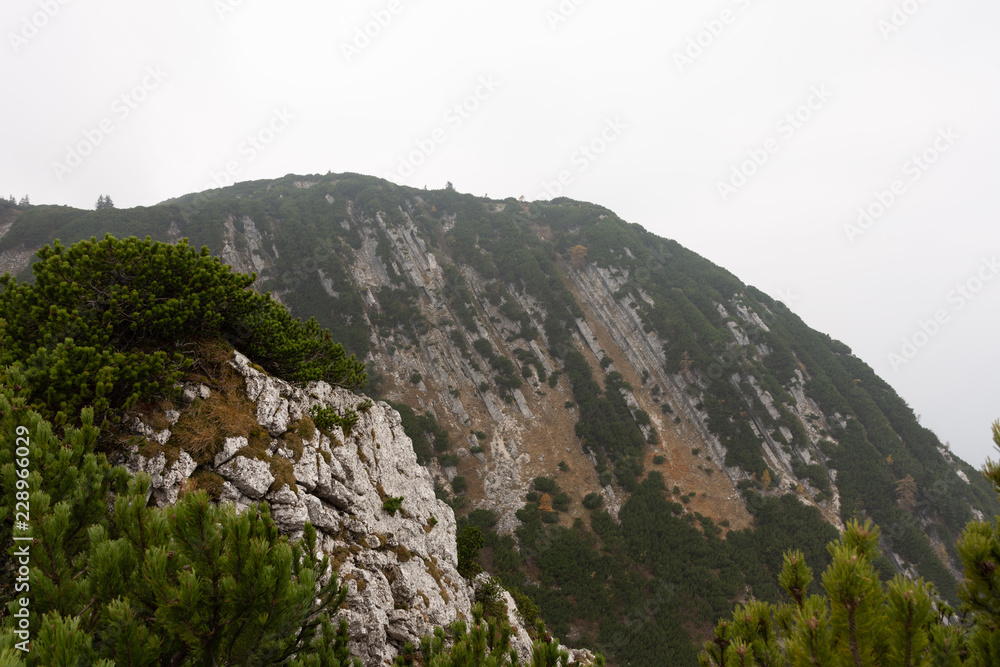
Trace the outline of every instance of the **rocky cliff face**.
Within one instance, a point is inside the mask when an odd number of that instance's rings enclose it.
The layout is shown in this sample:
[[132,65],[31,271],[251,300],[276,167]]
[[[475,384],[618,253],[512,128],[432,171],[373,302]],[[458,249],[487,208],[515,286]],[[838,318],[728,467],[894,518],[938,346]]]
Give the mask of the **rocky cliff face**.
[[[144,415],[133,422],[133,431],[166,449],[145,457],[137,445],[123,463],[131,473],[146,472],[152,476],[151,502],[161,506],[175,502],[179,494],[198,485],[196,471],[220,476],[219,500],[244,506],[265,500],[280,531],[300,538],[305,521],[317,527],[323,550],[330,555],[341,582],[348,587],[347,609],[341,612],[349,621],[352,653],[369,665],[390,664],[406,642],[418,644],[421,637],[458,620],[471,621],[475,587],[457,572],[456,519],[450,506],[435,498],[433,481],[426,468],[417,464],[411,441],[401,429],[399,413],[382,402],[359,409],[357,423],[346,433],[338,426],[325,433],[318,428],[296,438],[287,437],[306,421],[313,406],[345,414],[358,408],[364,398],[321,382],[299,387],[262,373],[237,351],[230,364],[245,384],[245,397],[253,406],[252,420],[266,431],[264,447],[252,445],[253,431],[229,433],[210,463],[200,465],[182,448],[171,455],[172,431],[196,402],[213,400],[213,391],[201,383],[184,388],[188,405],[164,414],[168,427],[158,430],[143,420],[156,421],[157,415]],[[513,599],[505,595],[516,650],[524,659],[531,655],[531,640],[518,619]],[[402,497],[400,509],[387,511],[385,500]],[[292,471],[292,477],[277,479],[283,469]],[[584,652],[574,652],[574,663],[587,656]]]

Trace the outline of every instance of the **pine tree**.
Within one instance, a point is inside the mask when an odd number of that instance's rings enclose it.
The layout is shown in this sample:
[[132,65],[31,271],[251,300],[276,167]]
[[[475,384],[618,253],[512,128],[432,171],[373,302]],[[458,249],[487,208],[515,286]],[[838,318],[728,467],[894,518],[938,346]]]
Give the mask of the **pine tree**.
[[[17,474],[13,447],[0,448],[0,526],[9,545],[18,489],[28,494],[31,509],[30,592],[14,593],[10,581],[0,582],[5,604],[11,613],[20,609],[19,597],[29,596],[29,626],[38,633],[31,637],[30,653],[21,655],[29,664],[52,665],[87,664],[150,665],[157,664],[280,664],[299,654],[302,667],[346,665],[346,626],[334,631],[329,616],[346,599],[327,558],[319,553],[315,530],[307,524],[300,543],[280,536],[265,503],[238,513],[234,505],[214,506],[203,492],[186,493],[172,508],[152,508],[145,503],[151,480],[145,474],[132,479],[123,468],[111,467],[104,455],[94,453],[97,434],[90,408],[82,410],[79,429],[67,428],[61,441],[38,413],[25,407],[24,375],[15,370],[0,376],[0,431],[5,443],[27,438],[31,468],[26,480]],[[8,614],[0,641],[0,650],[16,645],[16,618]],[[17,661],[0,659],[0,664],[23,664]],[[318,629],[325,628],[322,639],[317,640]]]
[[799,551],[786,554],[779,583],[794,602],[777,606],[759,602],[736,609],[731,620],[718,623],[715,641],[707,643],[699,659],[701,664],[720,667],[734,665],[841,665],[857,667],[915,667],[946,655],[939,642],[935,644],[935,628],[944,628],[935,609],[932,588],[922,580],[914,581],[898,576],[883,590],[872,562],[878,553],[879,530],[868,522],[863,524],[851,521],[841,539],[827,547],[834,559],[821,578],[826,596],[805,596],[813,576]]
[[[959,593],[966,606],[974,615],[975,623],[970,641],[972,653],[981,661],[973,664],[1000,664],[1000,567],[1000,519],[992,522],[969,522],[958,544],[958,552],[964,567],[965,581],[960,585]],[[991,459],[986,462],[984,474],[1000,494],[1000,463]],[[992,425],[993,441],[1000,449],[1000,420]]]
[[911,513],[916,507],[916,499],[917,487],[914,479],[912,475],[908,475],[896,483],[896,489],[897,497],[900,507]]
[[[883,589],[872,562],[878,554],[879,529],[868,523],[849,522],[841,539],[827,546],[834,560],[821,578],[826,595],[805,596],[813,576],[799,551],[786,554],[779,582],[793,603],[775,606],[758,602],[737,608],[731,620],[719,621],[713,641],[706,643],[699,659],[700,665],[718,667],[778,665],[844,665],[854,667],[928,667],[932,665],[980,667],[1000,665],[1000,519],[993,522],[969,522],[957,547],[965,569],[965,580],[959,590],[964,621],[960,625],[953,609],[939,599],[932,586],[921,579],[915,581],[898,575]],[[989,460],[983,472],[1000,495],[1000,463]],[[1000,449],[1000,421],[993,424],[993,440]]]
[[34,283],[22,283],[6,274],[0,280],[0,365],[22,364],[32,390],[30,401],[44,416],[60,427],[84,406],[93,406],[97,425],[113,424],[140,399],[174,396],[175,384],[193,361],[198,341],[223,337],[271,373],[295,381],[325,380],[331,384],[357,390],[365,385],[365,368],[313,320],[302,323],[269,296],[249,289],[256,276],[235,273],[204,248],[198,253],[185,240],[175,245],[131,238],[119,241],[108,235],[101,241],[81,241],[67,248],[57,242],[38,251],[39,261],[32,265]]

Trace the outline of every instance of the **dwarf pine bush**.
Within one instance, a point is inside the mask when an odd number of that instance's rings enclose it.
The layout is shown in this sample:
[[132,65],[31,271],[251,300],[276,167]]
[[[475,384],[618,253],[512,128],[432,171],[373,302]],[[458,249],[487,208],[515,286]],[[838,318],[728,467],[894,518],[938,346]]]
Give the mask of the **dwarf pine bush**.
[[[66,427],[60,439],[42,416],[26,405],[25,374],[15,370],[0,374],[0,539],[6,544],[0,564],[0,600],[7,610],[0,633],[0,665],[254,665],[279,664],[336,667],[349,665],[346,624],[335,629],[330,617],[347,596],[317,545],[316,531],[307,523],[302,541],[291,541],[279,534],[265,502],[238,513],[234,505],[214,505],[201,490],[184,494],[175,505],[163,508],[147,507],[148,475],[131,478],[123,468],[111,466],[103,454],[93,451],[98,436],[92,409],[86,407],[79,416],[80,428]],[[27,493],[30,517],[28,542],[12,539],[18,490]],[[29,589],[14,590],[14,552],[28,544]],[[13,649],[21,639],[14,632],[23,600],[27,600],[30,653]],[[18,435],[28,451],[28,477],[16,473],[25,467],[13,459]]]
[[118,240],[109,235],[99,242],[94,238],[65,247],[57,241],[36,253],[39,259],[32,267],[35,282],[20,282],[6,273],[0,280],[0,366],[20,364],[30,389],[30,405],[59,427],[86,406],[92,406],[97,424],[114,423],[139,400],[170,396],[204,340],[223,337],[271,373],[293,381],[324,380],[336,386],[357,390],[365,385],[364,365],[346,353],[313,319],[302,323],[272,298],[249,289],[256,277],[237,273],[203,248],[198,253],[183,240],[175,245],[132,238]]
[[[730,619],[718,622],[713,640],[706,643],[698,661],[705,667],[805,666],[898,667],[946,666],[986,667],[1000,662],[1000,519],[988,522],[969,522],[957,546],[964,567],[965,579],[959,586],[960,616],[937,596],[931,584],[898,576],[883,587],[873,564],[878,554],[879,529],[870,522],[849,522],[841,539],[827,546],[833,560],[821,578],[825,595],[805,595],[813,576],[800,551],[786,553],[779,583],[792,602],[778,605],[755,601],[737,607]],[[1000,494],[1000,464],[989,460],[983,473]],[[1000,447],[1000,421],[993,425],[993,441]]]

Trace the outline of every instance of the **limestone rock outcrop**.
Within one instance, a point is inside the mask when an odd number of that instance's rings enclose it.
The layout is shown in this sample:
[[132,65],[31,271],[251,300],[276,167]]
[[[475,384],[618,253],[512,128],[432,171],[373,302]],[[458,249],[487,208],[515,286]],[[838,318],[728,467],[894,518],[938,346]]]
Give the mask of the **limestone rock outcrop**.
[[[262,500],[269,503],[274,520],[281,530],[297,538],[308,520],[319,530],[321,543],[348,589],[348,608],[341,612],[349,621],[353,653],[369,665],[389,664],[407,641],[416,642],[436,626],[470,619],[474,591],[457,571],[456,522],[452,508],[436,498],[430,473],[417,462],[411,442],[402,429],[399,414],[384,403],[366,405],[364,398],[320,381],[301,388],[258,371],[237,351],[230,363],[245,381],[248,398],[255,403],[256,419],[272,440],[264,455],[252,448],[245,433],[228,436],[208,468],[223,479],[220,500],[243,506]],[[185,450],[172,462],[162,451],[149,459],[136,449],[125,463],[130,473],[147,472],[153,479],[151,501],[158,505],[174,503],[198,466]],[[359,420],[347,433],[339,426],[324,432],[316,428],[302,437],[300,453],[279,441],[292,425],[300,424],[313,406],[331,408],[341,415],[356,410]],[[133,429],[161,444],[170,444],[170,434],[138,423]],[[273,472],[275,467],[293,470],[294,483],[280,483]],[[385,510],[386,499],[403,498],[397,511]],[[194,397],[206,398],[207,387],[188,392]]]

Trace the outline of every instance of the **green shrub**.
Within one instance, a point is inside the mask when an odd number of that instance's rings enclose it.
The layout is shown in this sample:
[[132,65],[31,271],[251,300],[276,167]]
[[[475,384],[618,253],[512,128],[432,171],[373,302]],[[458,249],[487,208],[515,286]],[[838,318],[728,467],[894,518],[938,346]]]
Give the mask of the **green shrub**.
[[560,511],[565,511],[569,509],[570,501],[571,501],[570,496],[566,493],[561,491],[553,497],[553,509]]
[[480,582],[475,597],[475,602],[482,605],[484,618],[505,622],[507,618],[507,607],[502,595],[504,589],[499,582],[491,576]]
[[191,365],[198,348],[190,342],[222,337],[272,374],[294,381],[325,380],[331,384],[357,390],[366,385],[365,369],[312,320],[304,323],[292,317],[284,306],[249,289],[256,276],[235,273],[203,247],[199,254],[184,241],[175,245],[132,238],[118,240],[108,235],[101,241],[81,241],[67,248],[57,241],[38,250],[39,261],[32,265],[34,283],[21,283],[7,274],[0,279],[0,366],[22,363],[32,391],[29,401],[58,426],[74,418],[86,404],[93,407],[98,424],[119,422],[126,411],[140,401],[176,397],[175,384]]
[[584,507],[590,510],[598,509],[603,504],[603,498],[601,494],[594,492],[585,495],[582,502]]
[[352,409],[347,409],[343,416],[339,415],[334,407],[321,407],[315,404],[310,411],[310,416],[318,429],[328,431],[340,426],[345,434],[350,432],[360,419],[359,415]]
[[481,572],[482,568],[477,562],[480,550],[486,545],[482,532],[478,526],[472,525],[466,525],[459,533],[457,539],[458,563],[457,569],[460,574],[467,579],[471,579]]
[[545,477],[536,477],[533,482],[534,489],[541,493],[555,493],[557,489],[557,483],[553,479]]
[[384,510],[391,515],[394,515],[396,511],[401,509],[405,497],[389,497],[384,500],[382,505]]

